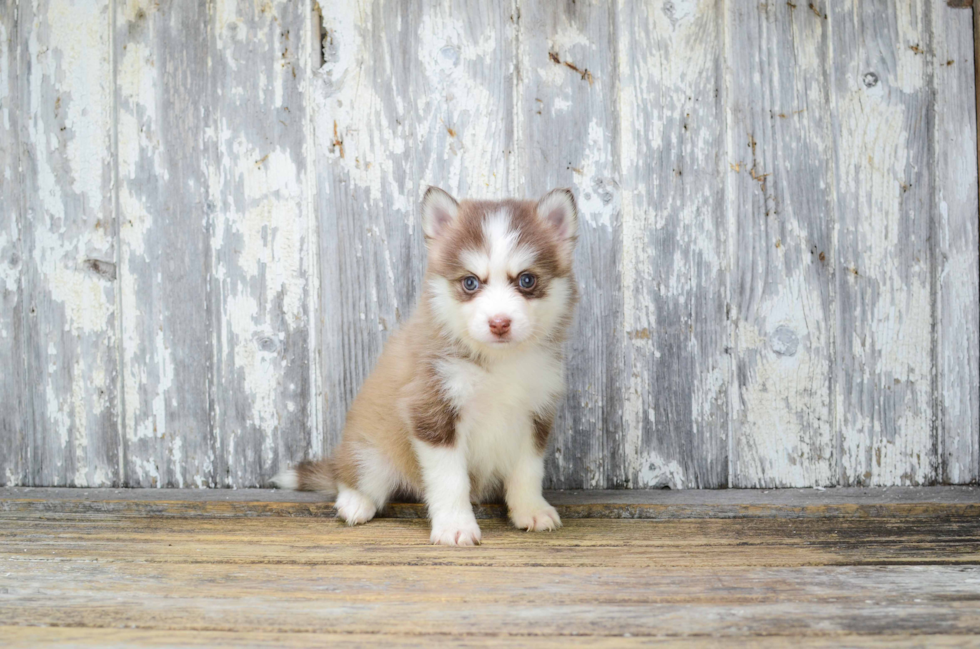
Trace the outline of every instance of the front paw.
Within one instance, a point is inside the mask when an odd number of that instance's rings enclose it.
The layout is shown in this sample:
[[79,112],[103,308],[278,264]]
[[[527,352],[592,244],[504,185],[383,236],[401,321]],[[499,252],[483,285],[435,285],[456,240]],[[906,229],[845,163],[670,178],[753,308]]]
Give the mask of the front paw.
[[474,517],[471,513],[469,516],[462,516],[433,521],[433,525],[430,540],[431,544],[454,546],[473,546],[481,544],[482,536],[481,531]]
[[510,510],[510,517],[513,523],[517,528],[524,529],[528,531],[553,531],[561,527],[561,520],[556,510],[546,502],[543,501],[539,506]]
[[337,497],[335,504],[338,517],[346,521],[347,525],[352,526],[365,523],[370,520],[375,516],[377,509],[373,502],[362,494],[354,490],[346,489],[341,489]]

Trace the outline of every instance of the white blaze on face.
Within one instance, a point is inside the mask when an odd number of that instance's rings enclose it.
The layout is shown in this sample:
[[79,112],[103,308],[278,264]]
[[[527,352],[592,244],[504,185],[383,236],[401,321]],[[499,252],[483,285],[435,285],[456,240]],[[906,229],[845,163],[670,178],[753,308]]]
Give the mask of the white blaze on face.
[[[466,322],[469,335],[475,340],[488,345],[499,345],[524,342],[533,332],[533,324],[529,311],[528,301],[519,291],[513,281],[523,271],[528,269],[535,259],[532,251],[518,245],[518,233],[512,229],[510,215],[507,211],[501,210],[486,217],[482,226],[486,249],[464,251],[461,255],[462,264],[481,281],[481,287],[476,297],[460,305]],[[491,331],[490,323],[493,318],[503,318],[510,321],[510,330],[506,336],[498,337]]]

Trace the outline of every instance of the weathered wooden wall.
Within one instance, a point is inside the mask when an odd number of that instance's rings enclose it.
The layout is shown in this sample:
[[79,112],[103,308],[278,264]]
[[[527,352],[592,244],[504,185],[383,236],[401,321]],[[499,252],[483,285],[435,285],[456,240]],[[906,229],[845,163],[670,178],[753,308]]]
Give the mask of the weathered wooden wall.
[[582,210],[577,276],[584,294],[567,363],[569,391],[548,461],[550,486],[567,488],[864,485],[976,482],[980,468],[980,323],[976,109],[973,12],[942,0],[807,2],[513,0],[509,3],[288,0],[0,0],[0,485],[257,486],[288,462],[328,452],[338,441],[345,411],[389,334],[414,308],[425,255],[415,204],[428,183],[469,197],[535,196],[554,186],[574,187]]

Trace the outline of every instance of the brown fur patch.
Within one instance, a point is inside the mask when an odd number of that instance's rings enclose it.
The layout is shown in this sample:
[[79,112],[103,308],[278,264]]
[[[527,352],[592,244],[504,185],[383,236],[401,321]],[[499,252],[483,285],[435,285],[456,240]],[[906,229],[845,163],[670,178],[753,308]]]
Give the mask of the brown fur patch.
[[535,447],[539,453],[543,453],[547,446],[548,441],[553,424],[554,416],[553,412],[542,415],[535,414],[532,419],[534,430],[534,435]]
[[[536,251],[535,268],[540,275],[545,275],[549,277],[562,277],[570,275],[572,259],[563,255],[561,243],[553,232],[537,215],[536,203],[527,201],[514,201],[515,205],[512,209],[512,222],[518,233],[518,246],[524,245]],[[574,239],[569,243],[569,249],[574,248]]]
[[487,250],[487,244],[484,237],[483,223],[488,211],[495,209],[496,203],[485,201],[462,201],[459,205],[458,216],[445,235],[430,245],[428,266],[429,271],[451,280],[462,280],[470,271],[460,264],[459,254],[465,250]]
[[439,380],[430,366],[425,371],[412,398],[406,405],[412,431],[416,438],[433,445],[442,446],[453,446],[456,438],[456,426],[459,414],[455,407],[443,397]]
[[322,459],[317,461],[304,461],[298,464],[295,468],[297,476],[297,490],[302,491],[323,491],[332,492],[335,488],[335,483],[330,459]]

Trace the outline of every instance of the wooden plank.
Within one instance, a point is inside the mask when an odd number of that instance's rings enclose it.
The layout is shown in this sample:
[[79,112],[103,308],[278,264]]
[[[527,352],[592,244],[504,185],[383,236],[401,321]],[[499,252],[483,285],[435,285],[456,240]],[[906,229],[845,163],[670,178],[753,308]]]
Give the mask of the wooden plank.
[[832,212],[832,170],[829,157],[832,134],[826,93],[830,37],[822,2],[808,6],[802,3],[731,4],[727,18],[729,76],[727,87],[729,155],[728,202],[732,227],[733,271],[730,296],[735,324],[735,394],[730,485],[741,487],[778,487],[835,484],[837,475],[832,405],[833,313],[832,301],[833,225],[826,215]]
[[935,0],[933,4],[933,82],[935,86],[935,138],[933,146],[935,178],[934,234],[937,305],[937,408],[940,461],[938,480],[947,483],[975,482],[980,474],[980,309],[980,268],[979,264],[977,162],[973,154],[977,141],[977,108],[971,88],[976,85],[971,10],[950,7],[946,2]]
[[928,30],[929,3],[918,1],[897,5],[881,2],[862,2],[850,7],[828,2],[829,20],[832,27],[835,76],[830,90],[835,134],[837,251],[836,267],[838,379],[836,401],[841,440],[840,463],[842,484],[924,484],[937,479],[934,428],[934,314],[932,234],[933,179],[930,161],[935,118],[930,80],[931,40]]
[[[980,611],[973,600],[977,595],[976,568],[889,568],[669,570],[663,572],[515,567],[505,569],[462,567],[434,572],[431,568],[400,565],[378,567],[170,565],[34,561],[4,562],[6,601],[0,608],[0,622],[11,625],[23,619],[49,626],[136,627],[182,630],[269,631],[282,628],[308,632],[368,633],[375,630],[381,610],[396,607],[400,614],[386,616],[385,632],[409,635],[428,633],[534,635],[741,636],[769,633],[805,636],[860,632],[871,636],[894,633],[896,617],[903,620],[902,627],[924,633],[966,633],[978,631]],[[71,568],[74,579],[64,580],[64,569]]]
[[315,98],[316,178],[319,235],[320,307],[318,338],[321,346],[320,379],[323,391],[324,449],[312,449],[316,455],[329,451],[339,443],[347,410],[373,366],[389,333],[413,311],[425,256],[421,230],[417,224],[417,204],[420,196],[415,177],[414,102],[410,87],[417,65],[414,47],[419,35],[417,12],[403,2],[375,2],[362,5],[337,3],[322,11],[323,63],[316,76],[313,91]]
[[147,1],[117,4],[115,37],[118,168],[118,200],[120,260],[119,270],[125,447],[124,484],[136,487],[214,486],[214,450],[211,435],[208,386],[212,360],[208,296],[208,175],[203,163],[207,106],[200,101],[208,92],[208,15],[206,5]]
[[[723,174],[728,170],[724,152],[723,83],[724,6],[718,3],[706,1],[681,5],[621,2],[617,10],[617,66],[620,74],[619,131],[623,184],[623,265],[626,367],[624,424],[631,486],[710,487],[729,486],[729,391],[731,380],[726,285],[730,268]],[[590,289],[605,293],[609,288],[595,285]]]
[[976,516],[950,519],[856,519],[849,521],[829,519],[673,520],[651,521],[609,520],[569,520],[559,533],[529,535],[501,519],[482,521],[483,544],[478,550],[453,552],[429,544],[428,521],[380,519],[352,529],[339,521],[302,518],[205,520],[189,518],[119,518],[112,516],[94,516],[76,520],[6,519],[0,541],[0,561],[72,560],[114,563],[333,566],[388,566],[406,563],[419,566],[433,566],[593,568],[602,572],[626,570],[757,567],[928,565],[968,566],[980,563],[980,536]]
[[[677,519],[656,521],[579,519],[558,534],[523,536],[502,517],[482,523],[493,538],[488,543],[491,554],[496,550],[531,552],[550,549],[564,552],[586,547],[597,548],[596,566],[621,562],[601,548],[628,546],[632,551],[656,554],[689,548],[701,555],[706,552],[757,552],[764,548],[805,558],[803,565],[833,564],[848,565],[849,558],[866,563],[865,544],[874,543],[875,553],[912,552],[920,553],[944,544],[960,551],[972,551],[980,541],[980,527],[973,516],[956,514],[944,516],[836,518],[830,515],[802,519],[758,518]],[[305,563],[320,550],[331,556],[349,546],[387,551],[408,545],[428,545],[425,520],[382,520],[350,529],[341,522],[300,516],[276,520],[252,517],[222,518],[218,516],[193,520],[168,520],[161,516],[127,517],[107,512],[82,516],[51,518],[6,517],[0,540],[8,553],[28,539],[37,543],[37,550],[27,549],[28,555],[13,553],[12,557],[48,557],[54,549],[77,556],[102,556],[113,544],[160,545],[152,555],[165,562],[202,562],[193,552],[182,557],[180,548],[195,547],[222,562],[237,556],[245,563],[265,563],[265,557],[282,564]],[[118,561],[127,561],[140,555],[119,551]],[[297,551],[294,562],[283,549],[289,543]],[[693,556],[691,565],[709,560],[702,556]],[[766,555],[752,560],[765,566]],[[255,545],[254,552],[243,548],[249,543]],[[720,557],[719,562],[730,563],[731,557]],[[468,561],[484,561],[470,555]],[[932,506],[937,513],[944,508]]]
[[26,365],[25,298],[22,287],[24,260],[22,234],[25,224],[25,197],[21,192],[22,181],[20,168],[22,117],[20,97],[23,60],[20,48],[17,7],[12,7],[0,13],[0,367],[4,368],[0,375],[0,485],[30,485],[33,427],[32,404]]
[[409,106],[414,115],[419,146],[415,160],[418,190],[416,203],[427,185],[439,185],[459,198],[498,199],[520,195],[526,188],[521,184],[527,170],[520,163],[518,147],[523,133],[518,132],[520,117],[514,113],[520,63],[515,64],[517,24],[525,10],[509,3],[485,3],[472,0],[446,0],[421,7],[418,37],[413,39],[411,57],[415,61],[410,88],[414,102]]
[[308,23],[310,16],[306,3],[281,0],[269,3],[220,3],[212,13],[209,53],[210,68],[208,170],[213,210],[211,225],[211,309],[215,335],[212,388],[215,451],[214,482],[221,486],[245,487],[263,485],[281,468],[310,454],[312,436],[310,361],[310,225],[311,213],[307,183],[312,181],[307,165],[305,81],[309,71]]
[[521,70],[517,98],[520,156],[524,193],[533,198],[559,186],[573,188],[578,204],[578,240],[574,267],[580,295],[570,342],[566,346],[566,400],[556,419],[551,446],[547,456],[547,483],[554,488],[620,488],[631,484],[629,453],[623,423],[623,362],[622,230],[616,107],[615,10],[611,4],[598,1],[560,4],[544,0],[520,4],[517,67]]
[[[24,647],[88,647],[109,648],[138,646],[155,647],[188,647],[219,648],[248,646],[257,647],[285,647],[332,646],[336,644],[353,647],[393,646],[410,647],[457,646],[461,644],[484,647],[513,646],[516,638],[506,635],[483,636],[443,634],[400,634],[378,633],[356,634],[333,634],[298,632],[212,631],[186,631],[143,629],[65,628],[22,626],[0,626],[0,632],[13,649]],[[823,637],[791,637],[792,644],[797,647],[812,648],[839,647],[874,647],[917,648],[923,645],[923,637],[911,631],[881,636],[837,634]],[[572,647],[677,647],[704,646],[706,641],[703,637],[678,638],[603,636],[561,636],[561,645]],[[931,647],[958,647],[980,641],[980,637],[965,635],[929,635],[928,642]],[[757,647],[784,647],[788,640],[786,636],[753,636],[750,643]],[[520,636],[519,641],[523,647],[554,646],[556,638],[546,636]]]
[[[980,515],[980,491],[974,487],[899,488],[885,490],[845,488],[826,491],[808,490],[723,490],[719,491],[691,490],[546,492],[546,498],[556,507],[563,518],[692,519],[773,517],[778,518],[929,518]],[[21,518],[36,516],[55,519],[61,516],[90,515],[181,517],[252,517],[275,516],[303,517],[334,516],[333,503],[318,494],[259,490],[191,490],[101,489],[9,488],[0,490],[0,514],[6,517]],[[393,503],[383,512],[383,516],[397,518],[426,518],[425,508],[421,504]],[[488,504],[476,509],[479,518],[502,518],[504,513],[502,505]]]
[[26,208],[23,238],[23,292],[28,313],[25,343],[29,369],[23,380],[32,392],[33,413],[32,484],[106,487],[120,481],[118,374],[115,223],[113,205],[113,109],[111,23],[108,0],[85,0],[70,4],[45,0],[30,4],[19,3],[17,46],[24,56],[18,108],[24,147],[20,159]]
[[[428,635],[397,635],[382,633],[358,634],[336,634],[267,632],[218,632],[129,629],[49,628],[4,626],[0,630],[11,643],[11,647],[61,646],[110,648],[138,646],[157,647],[199,647],[216,648],[249,646],[260,647],[295,647],[343,645],[353,647],[393,646],[406,647],[457,646],[461,644],[485,647],[512,646],[516,639],[510,636]],[[874,636],[841,634],[825,637],[792,637],[793,646],[808,648],[846,647],[876,647],[917,648],[922,646],[923,638],[913,632],[878,637]],[[608,647],[676,647],[705,646],[705,638],[658,638],[650,637],[592,636],[582,637],[562,636],[562,646],[599,648]],[[976,635],[932,635],[927,638],[931,647],[959,647],[980,640]],[[751,637],[752,645],[764,648],[785,646],[787,636]],[[554,646],[555,637],[520,636],[520,645],[529,647]]]

